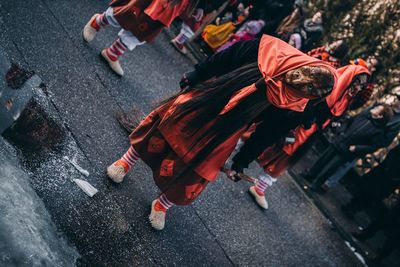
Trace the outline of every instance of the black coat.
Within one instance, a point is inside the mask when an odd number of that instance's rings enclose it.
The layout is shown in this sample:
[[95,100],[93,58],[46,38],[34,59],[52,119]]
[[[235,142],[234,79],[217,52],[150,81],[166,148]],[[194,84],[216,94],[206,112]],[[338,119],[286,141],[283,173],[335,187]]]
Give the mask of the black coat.
[[[339,129],[338,135],[333,142],[333,146],[339,151],[341,155],[350,160],[356,158],[364,157],[366,154],[371,153],[380,148],[388,146],[392,140],[387,136],[386,125],[381,120],[373,119],[369,111],[369,110],[355,117],[352,118]],[[351,153],[349,149],[353,144],[355,147],[355,151]]]

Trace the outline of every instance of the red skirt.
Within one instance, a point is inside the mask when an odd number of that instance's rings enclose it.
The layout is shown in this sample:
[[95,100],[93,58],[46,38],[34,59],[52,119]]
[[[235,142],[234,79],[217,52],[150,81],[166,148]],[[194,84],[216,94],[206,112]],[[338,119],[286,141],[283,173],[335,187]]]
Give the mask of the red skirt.
[[285,153],[282,149],[282,145],[276,144],[267,149],[261,154],[257,160],[258,164],[263,168],[266,173],[275,178],[280,177],[287,169],[291,167],[292,163],[292,156]]
[[131,32],[137,39],[141,41],[152,42],[160,33],[165,26],[158,21],[154,20],[144,13],[143,10],[152,2],[148,0],[140,0],[136,1],[130,0],[113,0],[109,6],[113,8],[114,16],[115,18],[123,29]]
[[196,173],[193,169],[188,167],[176,154],[171,148],[159,131],[158,127],[161,121],[158,111],[152,111],[141,123],[130,136],[131,144],[138,153],[143,161],[152,169],[155,183],[171,202],[177,205],[189,205],[197,198],[206,187],[209,182]]

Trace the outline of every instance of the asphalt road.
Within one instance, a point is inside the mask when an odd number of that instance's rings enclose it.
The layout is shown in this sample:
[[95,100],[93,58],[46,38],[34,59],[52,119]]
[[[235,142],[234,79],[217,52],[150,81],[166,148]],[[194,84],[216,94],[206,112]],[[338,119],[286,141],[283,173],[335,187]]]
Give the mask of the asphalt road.
[[[142,46],[124,55],[122,61],[126,77],[120,78],[113,74],[99,58],[101,49],[113,42],[117,33],[116,29],[109,28],[100,32],[93,43],[88,45],[82,41],[81,30],[91,16],[106,9],[108,1],[88,0],[18,0],[10,1],[0,0],[0,44],[9,55],[10,60],[36,72],[45,83],[48,95],[38,92],[38,100],[68,134],[60,151],[35,156],[35,166],[30,168],[32,186],[43,201],[59,231],[79,252],[82,257],[77,264],[85,266],[288,266],[356,266],[361,264],[325,219],[305,197],[289,177],[284,177],[268,191],[269,210],[264,211],[256,206],[247,191],[249,185],[244,182],[233,183],[221,176],[215,183],[211,184],[193,205],[185,207],[175,207],[167,214],[167,224],[163,232],[152,231],[147,219],[151,202],[157,195],[157,189],[153,183],[150,170],[142,163],[138,163],[122,185],[111,184],[104,175],[105,168],[124,152],[129,145],[126,133],[119,126],[115,118],[116,112],[136,107],[148,113],[155,102],[177,90],[180,75],[192,67],[190,62],[170,47],[167,36],[162,33],[154,43]],[[100,190],[91,200],[70,180],[79,177],[87,180]],[[80,165],[91,173],[88,178],[83,177],[64,160],[64,156],[75,157]],[[257,174],[254,164],[249,173]]]

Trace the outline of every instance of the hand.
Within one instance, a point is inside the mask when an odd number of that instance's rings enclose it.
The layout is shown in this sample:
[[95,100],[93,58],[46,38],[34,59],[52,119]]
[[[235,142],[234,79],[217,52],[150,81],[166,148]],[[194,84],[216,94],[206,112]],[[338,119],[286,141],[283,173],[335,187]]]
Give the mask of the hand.
[[244,167],[242,165],[238,164],[235,162],[234,162],[231,167],[231,170],[235,171],[237,173],[243,173]]
[[349,148],[350,153],[351,152],[355,152],[356,148],[356,146],[355,145],[351,145]]
[[186,73],[184,73],[179,83],[180,89],[182,90],[186,89],[189,85],[189,82],[187,78]]
[[200,8],[196,9],[195,8],[195,12],[194,10],[192,17],[198,22],[201,21],[204,15],[204,10]]
[[235,182],[239,182],[241,179],[239,175],[237,174],[236,174],[231,177],[233,177],[233,181]]
[[179,83],[181,89],[183,90],[192,85],[197,83],[198,81],[198,76],[196,72],[197,71],[192,71],[184,73]]

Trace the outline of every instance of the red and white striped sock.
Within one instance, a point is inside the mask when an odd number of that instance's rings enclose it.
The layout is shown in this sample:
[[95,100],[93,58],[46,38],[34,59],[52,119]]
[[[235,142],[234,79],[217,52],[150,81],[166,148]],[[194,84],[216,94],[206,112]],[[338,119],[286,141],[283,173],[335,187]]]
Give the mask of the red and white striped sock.
[[108,26],[109,24],[109,23],[105,14],[106,13],[103,13],[101,14],[96,17],[96,21],[98,25],[102,28]]
[[110,47],[106,49],[107,56],[113,61],[117,61],[120,56],[122,56],[127,48],[122,42],[120,38],[118,38]]
[[126,153],[122,156],[120,160],[121,160],[127,164],[128,165],[128,169],[127,171],[133,166],[136,161],[140,159],[140,157],[139,155],[132,146],[131,146]]
[[100,30],[100,28],[103,28],[109,25],[109,23],[105,14],[106,13],[102,13],[102,14],[97,15],[95,20],[92,23],[92,24],[95,23],[96,27],[94,25],[91,25],[98,30]]
[[165,212],[175,204],[170,201],[169,201],[165,195],[166,194],[162,194],[158,199],[155,205],[155,209],[158,211],[163,211]]
[[186,42],[187,38],[184,34],[181,33],[179,34],[175,37],[175,41],[179,44],[182,45]]
[[268,186],[267,182],[261,179],[260,178],[255,186],[255,189],[257,193],[261,196],[265,194],[264,193],[266,189]]

